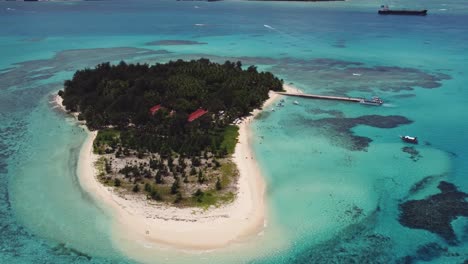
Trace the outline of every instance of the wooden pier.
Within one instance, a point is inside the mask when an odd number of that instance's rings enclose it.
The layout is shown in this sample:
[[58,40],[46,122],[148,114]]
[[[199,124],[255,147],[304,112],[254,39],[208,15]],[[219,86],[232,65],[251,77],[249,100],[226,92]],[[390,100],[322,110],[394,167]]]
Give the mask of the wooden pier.
[[281,92],[277,92],[277,94],[288,96],[300,97],[314,99],[332,100],[343,101],[352,102],[356,102],[358,103],[362,101],[364,99],[360,98],[346,97],[333,96],[319,95],[311,94],[295,93]]

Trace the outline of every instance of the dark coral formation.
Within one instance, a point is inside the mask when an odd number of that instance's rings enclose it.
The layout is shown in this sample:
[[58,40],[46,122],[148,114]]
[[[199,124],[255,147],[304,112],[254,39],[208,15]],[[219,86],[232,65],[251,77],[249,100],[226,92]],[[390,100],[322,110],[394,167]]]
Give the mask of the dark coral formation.
[[419,151],[417,151],[414,147],[410,147],[406,146],[402,148],[402,151],[406,153],[410,154],[410,159],[414,161],[415,162],[422,158],[422,155],[420,155]]
[[355,205],[354,204],[351,208],[345,211],[345,215],[353,220],[357,220],[358,219],[362,216],[364,215],[363,209]]
[[392,245],[390,238],[380,234],[371,232],[370,231],[363,234],[357,234],[347,237],[338,237],[319,246],[310,250],[300,258],[294,260],[288,263],[320,264],[323,263],[392,263],[392,255],[388,252]]
[[[390,91],[412,90],[416,87],[429,88],[440,87],[443,80],[450,79],[449,75],[440,72],[430,73],[418,69],[389,66],[369,66],[359,62],[338,60],[326,58],[302,59],[287,57],[277,59],[264,57],[225,57],[206,54],[186,54],[177,58],[188,60],[202,57],[221,63],[227,60],[235,61],[240,60],[246,65],[260,64],[273,66],[269,70],[276,74],[286,76],[290,79],[294,79],[305,84],[313,82],[313,86],[320,92],[329,94],[344,95],[354,91],[373,93],[377,90]],[[68,50],[57,53],[53,58],[49,59],[28,61],[17,64],[12,70],[0,73],[0,79],[8,79],[0,84],[0,88],[13,86],[18,84],[18,80],[25,78],[30,81],[31,76],[47,78],[47,75],[62,71],[73,71],[91,65],[95,65],[103,61],[109,61],[128,60],[132,58],[151,60],[158,58],[165,60],[175,58],[170,52],[163,50],[154,50],[126,47],[119,47],[115,48],[107,48]],[[188,40],[159,40],[146,43],[146,45],[198,45],[207,43]],[[307,80],[303,80],[304,76],[307,76]],[[360,76],[354,75],[356,72]]]
[[333,143],[354,151],[365,151],[372,140],[371,138],[355,135],[352,130],[355,126],[364,125],[380,128],[394,128],[400,125],[408,124],[412,123],[412,121],[403,116],[398,116],[394,115],[390,116],[372,115],[359,116],[361,117],[351,118],[342,117],[332,118],[326,118],[315,120],[309,120],[308,123],[311,126],[327,130],[327,134],[331,136]]
[[302,253],[288,260],[287,263],[305,264],[322,263],[394,263],[394,257],[392,251],[393,244],[389,237],[383,235],[375,232],[373,228],[377,219],[378,211],[376,210],[368,216],[358,223],[349,226],[332,239],[311,247],[306,250]]
[[277,59],[264,57],[223,57],[206,54],[190,54],[183,58],[187,60],[203,57],[214,61],[221,62],[227,60],[235,61],[240,59],[244,65],[260,64],[273,66],[268,70],[280,76],[288,76],[288,79],[293,79],[300,83],[311,85],[317,93],[329,94],[345,96],[352,92],[356,91],[374,94],[379,91],[390,91],[395,92],[415,90],[416,87],[429,89],[441,87],[442,81],[452,79],[450,75],[443,73],[447,70],[440,70],[436,72],[426,72],[416,68],[376,65],[366,65],[360,62],[348,61],[325,58],[305,59],[301,59],[286,57]]
[[446,174],[441,174],[437,175],[430,175],[425,177],[421,180],[415,183],[411,188],[409,192],[409,194],[410,196],[415,194],[424,189],[436,181],[446,176]]
[[326,114],[332,116],[336,118],[344,118],[345,116],[343,112],[336,110],[326,110],[318,108],[313,108],[315,109],[311,109],[307,110],[308,113],[315,114]]
[[[397,264],[407,264],[418,263],[422,261],[427,262],[437,259],[441,257],[458,257],[461,255],[457,252],[450,252],[448,248],[444,247],[437,243],[433,242],[419,246],[414,255],[404,256],[396,261]],[[457,263],[454,259],[452,263]]]
[[160,40],[156,41],[153,41],[145,43],[145,45],[150,46],[155,46],[159,45],[163,46],[180,45],[202,45],[207,44],[206,42],[202,42],[187,40]]
[[420,260],[427,261],[429,261],[439,257],[444,253],[448,251],[448,249],[434,242],[430,243],[420,246],[416,252],[416,254]]
[[440,87],[443,80],[450,79],[449,75],[442,73],[428,73],[418,69],[405,67],[387,66],[370,66],[357,62],[353,62],[329,59],[296,60],[286,59],[281,59],[271,70],[279,75],[286,74],[290,77],[307,84],[307,80],[302,80],[303,76],[307,76],[308,80],[313,80],[313,86],[324,91],[322,92],[338,95],[346,95],[350,92],[354,91],[369,92],[375,92],[376,90],[398,92],[405,90],[412,90],[416,87],[426,88],[428,89]]
[[[34,80],[41,76],[45,77],[94,65],[104,60],[111,61],[139,59],[158,56],[168,52],[131,48],[107,48],[105,49],[94,49],[72,50],[60,52],[50,59],[35,60],[18,63],[13,67],[3,68],[0,72],[0,89],[3,93],[0,97],[0,182],[8,183],[11,176],[15,174],[15,166],[7,167],[7,162],[14,164],[19,164],[17,153],[18,149],[26,147],[28,141],[28,122],[24,117],[36,108],[38,104],[44,104],[39,98],[43,98],[64,84],[53,80],[39,84]],[[50,246],[50,241],[35,236],[18,222],[10,201],[9,184],[0,184],[0,248],[1,254],[0,263],[15,263],[19,261],[23,263],[115,263],[114,259],[108,260],[93,255],[91,261],[89,256],[75,249]]]
[[398,95],[394,95],[393,97],[398,99],[402,99],[407,98],[416,97],[416,94],[396,94]]
[[67,245],[63,243],[61,243],[56,246],[52,248],[52,250],[55,254],[60,255],[68,256],[72,256],[80,258],[83,258],[89,261],[93,258],[91,256],[73,248],[67,247]]
[[87,49],[67,50],[56,53],[54,57],[46,59],[33,60],[14,64],[16,67],[9,70],[0,72],[0,90],[17,86],[26,87],[33,84],[36,80],[44,80],[51,77],[55,74],[62,71],[74,71],[91,65],[95,65],[104,61],[110,61],[129,60],[137,58],[153,57],[157,55],[164,55],[170,52],[163,50],[154,50],[126,47],[118,48],[105,48]]
[[438,186],[441,192],[430,196],[422,200],[410,200],[399,205],[401,213],[399,220],[400,223],[405,226],[416,229],[424,229],[439,235],[451,244],[456,244],[457,240],[456,236],[450,223],[459,216],[468,216],[468,203],[466,199],[468,196],[467,194],[458,190],[453,184],[443,181],[441,181]]

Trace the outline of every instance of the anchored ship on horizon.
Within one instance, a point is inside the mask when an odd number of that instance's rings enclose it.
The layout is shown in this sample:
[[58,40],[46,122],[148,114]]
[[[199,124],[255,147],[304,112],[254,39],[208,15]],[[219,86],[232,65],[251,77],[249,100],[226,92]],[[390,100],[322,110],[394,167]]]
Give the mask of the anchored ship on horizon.
[[396,10],[389,9],[388,5],[382,5],[380,9],[379,11],[378,9],[378,14],[383,15],[416,15],[425,16],[427,15],[427,11],[426,9],[420,10],[414,10],[398,9],[394,9]]

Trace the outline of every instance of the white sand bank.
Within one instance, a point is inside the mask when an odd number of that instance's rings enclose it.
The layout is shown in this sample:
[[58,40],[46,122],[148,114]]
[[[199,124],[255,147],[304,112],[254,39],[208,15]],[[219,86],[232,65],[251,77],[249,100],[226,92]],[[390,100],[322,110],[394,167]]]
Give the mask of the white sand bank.
[[[252,151],[250,141],[252,137],[249,126],[253,118],[262,110],[255,110],[252,115],[239,124],[239,137],[233,157],[240,173],[238,181],[238,192],[234,201],[222,207],[205,210],[194,208],[181,209],[160,204],[140,196],[118,194],[113,188],[105,186],[98,181],[94,164],[98,157],[92,151],[93,142],[97,134],[96,132],[90,132],[81,150],[78,165],[78,174],[80,183],[84,190],[90,194],[100,207],[111,214],[114,224],[112,228],[114,237],[115,245],[131,257],[139,259],[139,247],[147,247],[154,244],[159,246],[187,250],[205,251],[225,247],[231,243],[240,241],[259,234],[266,225],[265,190],[265,183]],[[270,97],[265,103],[263,108],[269,107],[280,95],[270,91]],[[60,97],[56,95],[55,102],[61,106],[62,101]],[[293,88],[284,84],[285,89],[290,92]]]

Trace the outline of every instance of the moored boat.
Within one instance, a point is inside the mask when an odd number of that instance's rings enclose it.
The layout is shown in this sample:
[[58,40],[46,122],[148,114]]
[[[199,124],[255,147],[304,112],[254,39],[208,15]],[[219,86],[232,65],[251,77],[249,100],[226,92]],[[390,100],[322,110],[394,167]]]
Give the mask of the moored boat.
[[367,99],[363,98],[358,102],[361,104],[377,106],[381,106],[384,103],[383,100],[378,97],[374,97],[371,99]]
[[418,140],[417,137],[405,136],[400,136],[401,139],[405,142],[414,144],[418,144]]
[[381,8],[382,9],[378,10],[378,14],[385,15],[418,15],[423,16],[427,15],[427,11],[426,9],[422,10],[405,10],[407,9],[393,10],[389,9],[387,5],[383,6],[381,6]]

